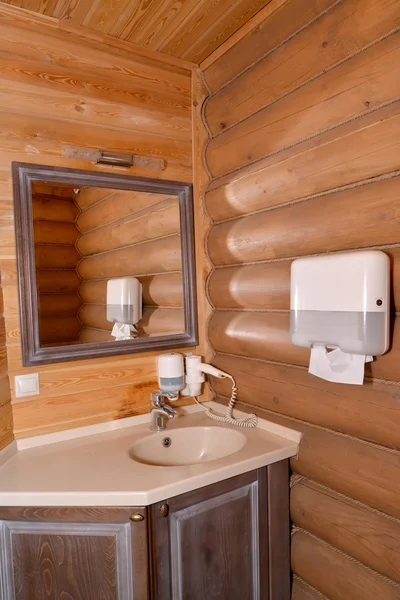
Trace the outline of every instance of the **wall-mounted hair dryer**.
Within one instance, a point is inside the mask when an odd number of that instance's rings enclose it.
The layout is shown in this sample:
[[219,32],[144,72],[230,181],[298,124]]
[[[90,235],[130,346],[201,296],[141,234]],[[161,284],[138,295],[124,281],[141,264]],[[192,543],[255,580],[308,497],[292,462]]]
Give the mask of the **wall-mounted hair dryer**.
[[229,378],[232,383],[232,388],[231,397],[227,407],[225,415],[220,415],[213,413],[210,409],[205,409],[206,415],[215,420],[228,423],[232,425],[246,427],[254,427],[258,424],[256,415],[252,414],[240,419],[233,418],[233,409],[237,399],[237,389],[235,381],[233,377],[227,373],[213,366],[202,362],[201,356],[189,355],[185,357],[186,377],[185,373],[183,356],[179,353],[167,353],[158,356],[157,360],[158,380],[161,391],[177,393],[177,399],[179,392],[184,396],[192,396],[198,404],[197,396],[201,395],[201,387],[205,380],[205,374],[220,378]]

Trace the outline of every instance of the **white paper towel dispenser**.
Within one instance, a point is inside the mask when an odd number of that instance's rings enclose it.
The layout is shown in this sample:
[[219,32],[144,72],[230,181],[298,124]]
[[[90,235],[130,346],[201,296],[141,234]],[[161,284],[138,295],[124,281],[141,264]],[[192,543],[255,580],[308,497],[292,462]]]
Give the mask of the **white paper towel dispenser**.
[[116,341],[129,339],[136,336],[136,328],[133,326],[138,323],[142,317],[142,286],[138,279],[133,277],[126,277],[124,278],[117,278],[108,280],[107,285],[107,320],[114,323],[114,326],[111,335],[116,338]]
[[[365,363],[372,359],[370,355],[379,355],[385,353],[389,346],[389,309],[390,299],[389,292],[390,268],[388,255],[380,251],[358,251],[297,259],[291,265],[291,342],[296,345],[311,348],[310,372],[331,381],[350,383],[362,383]],[[335,352],[328,353],[327,348],[338,348]]]

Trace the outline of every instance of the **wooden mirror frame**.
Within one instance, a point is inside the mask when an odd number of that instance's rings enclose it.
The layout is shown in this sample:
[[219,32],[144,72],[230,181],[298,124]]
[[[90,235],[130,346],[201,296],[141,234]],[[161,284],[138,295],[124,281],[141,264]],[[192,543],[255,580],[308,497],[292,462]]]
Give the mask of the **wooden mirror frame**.
[[[196,289],[193,203],[192,184],[163,180],[157,180],[126,175],[54,167],[32,164],[12,162],[14,198],[15,229],[21,330],[22,364],[28,366],[127,354],[196,346],[198,342]],[[32,185],[35,182],[62,184],[73,184],[77,187],[84,186],[100,187],[174,195],[179,198],[182,260],[183,298],[185,330],[182,334],[175,334],[145,338],[137,338],[130,340],[76,344],[65,346],[41,347],[39,337],[38,301],[37,296],[32,205]]]

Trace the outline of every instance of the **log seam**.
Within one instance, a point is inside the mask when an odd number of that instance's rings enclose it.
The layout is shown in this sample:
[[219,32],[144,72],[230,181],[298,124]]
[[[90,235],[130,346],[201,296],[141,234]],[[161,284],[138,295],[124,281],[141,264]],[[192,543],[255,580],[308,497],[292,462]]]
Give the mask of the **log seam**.
[[[73,269],[70,267],[38,267],[40,268],[36,269],[37,272],[48,271],[69,271],[75,273],[75,269]],[[81,279],[83,278],[79,275],[77,276]],[[53,292],[49,292],[50,294]]]
[[342,2],[344,0],[338,0],[333,4],[324,10],[294,32],[288,36],[278,44],[258,58],[248,65],[241,71],[220,87],[217,91],[213,93],[213,97],[217,95],[226,87],[242,75],[251,69],[257,64],[291,40],[304,30],[306,29],[315,22],[324,16]]
[[200,113],[201,121],[207,133],[207,141],[203,144],[202,153],[202,158],[203,166],[209,179],[209,180],[204,189],[201,201],[203,208],[209,218],[209,216],[205,203],[205,197],[207,190],[213,179],[213,177],[208,165],[207,160],[207,149],[209,144],[212,137],[212,133],[208,125],[205,113],[206,106],[211,97],[211,90],[206,79],[203,71],[199,69],[199,75],[200,79],[206,90],[208,95],[205,99],[202,104]]
[[392,585],[397,588],[400,588],[400,584],[372,569],[363,563],[328,543],[322,539],[305,529],[295,527],[293,533],[293,537],[300,532],[316,540],[336,553],[346,558],[352,562],[363,568],[374,575],[378,578]]
[[[40,295],[44,297],[62,296],[66,296],[66,295],[75,297],[78,290],[73,290],[75,291],[70,290],[72,291],[65,291],[45,292],[41,292]],[[72,269],[70,270],[76,272],[74,271],[76,270]],[[14,311],[17,312],[19,311]]]
[[[79,228],[77,224],[76,226],[80,233],[81,231],[81,237],[90,234],[99,230],[109,227],[111,225],[116,226],[120,224],[125,225],[123,224],[129,223],[134,220],[138,217],[145,216],[151,216],[153,212],[158,210],[160,208],[159,205],[165,203],[165,208],[169,208],[179,201],[176,197],[168,197],[160,200],[156,203],[133,212],[127,212],[124,216],[117,218],[119,219],[112,220],[87,230],[83,232]],[[168,200],[171,204],[166,204]]]
[[302,139],[282,147],[272,152],[263,155],[242,165],[225,172],[214,178],[214,181],[237,172],[244,168],[270,157],[275,156],[286,150],[293,148],[303,143],[316,138],[323,134],[336,129],[343,125],[350,123],[375,112],[381,109],[391,105],[400,100],[400,96],[396,96],[396,97],[350,117],[318,131]]
[[[179,310],[183,309],[183,306],[159,305],[143,304],[143,308],[152,308],[170,310]],[[106,308],[108,304],[96,302],[85,302],[87,303],[83,303],[82,308],[81,306],[80,311],[85,307],[89,306],[91,307],[95,306],[98,307]]]
[[[244,122],[253,116],[259,113],[263,110],[271,106],[307,85],[322,76],[360,54],[371,47],[383,41],[392,35],[400,31],[400,27],[396,27],[387,33],[372,41],[356,51],[327,68],[319,72],[295,88],[274,99],[270,102],[262,106],[252,113],[241,119],[211,137],[214,139],[238,125]],[[327,10],[330,10],[336,6],[336,4]]]
[[274,309],[252,308],[238,307],[234,308],[224,307],[219,307],[215,304],[215,309],[219,312],[240,312],[269,313],[290,313],[290,309]]
[[[217,220],[219,221],[214,220],[215,225],[233,221],[262,213],[269,212],[315,199],[335,194],[336,193],[364,186],[382,181],[389,180],[400,176],[400,170],[396,170],[390,172],[364,179],[354,182],[319,192],[275,205],[243,214],[237,215],[225,219]],[[216,189],[221,189],[219,188],[213,188],[213,192]]]
[[306,587],[312,591],[314,595],[318,595],[321,599],[322,600],[329,600],[329,598],[328,598],[315,588],[296,574],[293,574],[293,582],[296,581],[301,582],[302,585]]
[[307,478],[306,477],[300,474],[296,473],[293,473],[291,474],[289,483],[290,489],[303,480]]
[[[326,432],[330,434],[361,443],[361,444],[396,455],[400,458],[400,451],[392,448],[349,435],[342,432],[308,422],[297,418],[273,411],[268,409],[239,400],[238,404],[245,406],[253,410],[256,408],[264,412],[269,413],[279,418],[283,418],[300,423],[308,427],[317,429]],[[228,397],[221,393],[217,395],[229,402]]]
[[[117,248],[113,248],[92,254],[82,255],[82,261],[86,259],[103,255],[112,252],[118,251],[120,250],[138,246],[145,244],[151,244],[152,242],[170,238],[176,236],[180,237],[180,233],[173,233],[165,236],[161,236],[156,238],[153,238],[132,244],[128,244],[123,246],[118,246]],[[80,262],[78,265],[79,266]]]
[[[240,354],[231,353],[220,351],[214,348],[211,343],[211,346],[216,354],[229,357],[246,359],[247,360],[259,362],[265,364],[269,364],[280,367],[288,367],[305,371],[309,370],[307,366],[300,365],[292,363],[287,363],[280,361],[274,361],[251,356]],[[364,377],[364,381],[372,383],[377,383],[386,384],[391,386],[400,387],[400,381],[395,381],[378,378],[368,377]],[[259,407],[263,410],[267,410],[265,408]]]
[[292,474],[290,481],[290,487],[292,488],[299,483],[302,483],[311,489],[315,487],[319,488],[321,492],[332,498],[342,501],[348,504],[354,504],[368,511],[376,514],[381,517],[392,521],[398,525],[400,524],[400,519],[379,510],[353,498],[349,497],[342,493],[332,489],[305,476],[295,473]]
[[[212,91],[206,79],[203,71],[199,68],[199,77],[207,92],[207,96],[204,101],[201,108],[201,118],[208,135],[208,138],[212,138],[212,133],[208,125],[207,121],[205,117],[205,108],[208,102],[212,96]],[[209,174],[211,180],[212,179],[211,174]]]
[[291,537],[292,539],[294,535],[294,534],[302,530],[302,528],[293,524],[292,523],[291,529],[291,533],[290,531]]
[[[240,306],[236,307],[220,307],[217,305],[215,305],[215,308],[218,312],[225,313],[235,312],[240,313],[251,313],[284,314],[290,314],[291,311],[290,308],[286,309],[278,309],[256,308],[244,307]],[[392,311],[391,315],[399,316],[400,312],[398,311]]]
[[56,241],[54,242],[39,242],[35,243],[35,247],[39,247],[56,246],[64,247],[69,248],[75,248],[75,243],[60,243]]
[[[58,223],[64,225],[75,225],[75,221],[60,221],[60,219],[34,219],[35,223]],[[64,202],[66,201],[64,197]],[[48,197],[51,198],[51,196]]]
[[[103,332],[109,334],[111,334],[111,329],[104,329],[96,327],[92,327],[88,325],[84,325],[83,328],[87,330],[88,329],[96,331]],[[82,332],[83,331],[79,332],[82,333]]]
[[[215,265],[211,259],[209,252],[209,237],[213,227],[214,222],[208,211],[206,203],[206,195],[209,187],[213,181],[213,177],[207,162],[207,150],[212,134],[207,122],[205,115],[205,107],[211,96],[212,92],[210,87],[206,79],[203,71],[199,69],[199,77],[208,94],[202,105],[200,114],[202,123],[207,134],[207,139],[202,148],[202,161],[204,169],[209,179],[202,192],[200,203],[201,207],[209,221],[209,226],[204,235],[203,251],[209,267],[209,271],[205,283],[205,294],[206,300],[212,308],[204,323],[205,331],[205,338],[207,346],[212,350],[209,334],[209,328],[210,322],[215,311],[215,306],[211,299],[209,288],[211,277],[215,269]],[[215,393],[212,389],[213,397],[215,397]]]
[[[114,189],[112,191],[92,204],[83,209],[77,204],[75,199],[76,206],[80,209],[80,214],[83,214],[94,207],[108,199],[117,193],[121,191],[128,191],[130,190]],[[82,191],[86,189],[90,189],[91,188],[84,187],[79,191]],[[108,189],[104,187],[105,191]],[[136,190],[132,190],[133,193]]]
[[[273,263],[289,261],[293,261],[297,258],[311,257],[318,256],[325,256],[328,254],[325,252],[317,252],[319,253],[310,254],[289,256],[277,258],[260,260],[250,261],[246,261],[238,263],[230,263],[218,265],[214,265],[214,269],[221,269],[233,267],[248,266],[253,265]],[[388,249],[392,249],[400,247],[400,241],[395,243],[370,246],[361,246],[353,247],[347,250],[349,252],[353,252],[359,250],[378,249],[383,250]],[[333,253],[343,252],[343,249],[338,249],[333,252],[329,252],[329,254],[335,254]]]
[[[135,277],[143,277],[159,275],[180,274],[183,272],[181,270],[174,270],[172,271],[167,271],[146,273],[142,273],[134,274]],[[100,282],[109,280],[109,278],[105,277],[101,278],[86,279],[85,278],[84,283]],[[59,269],[53,269],[56,270],[61,270]],[[49,270],[51,269],[46,269]]]

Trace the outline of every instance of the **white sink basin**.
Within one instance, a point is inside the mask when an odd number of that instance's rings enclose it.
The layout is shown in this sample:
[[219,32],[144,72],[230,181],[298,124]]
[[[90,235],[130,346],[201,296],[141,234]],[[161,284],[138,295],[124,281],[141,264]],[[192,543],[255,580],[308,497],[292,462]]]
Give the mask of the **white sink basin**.
[[129,449],[129,454],[132,459],[141,463],[158,466],[180,466],[197,464],[207,462],[225,457],[239,451],[247,442],[246,436],[238,431],[212,426],[203,427],[189,427],[181,429],[171,429],[153,433],[138,441]]

